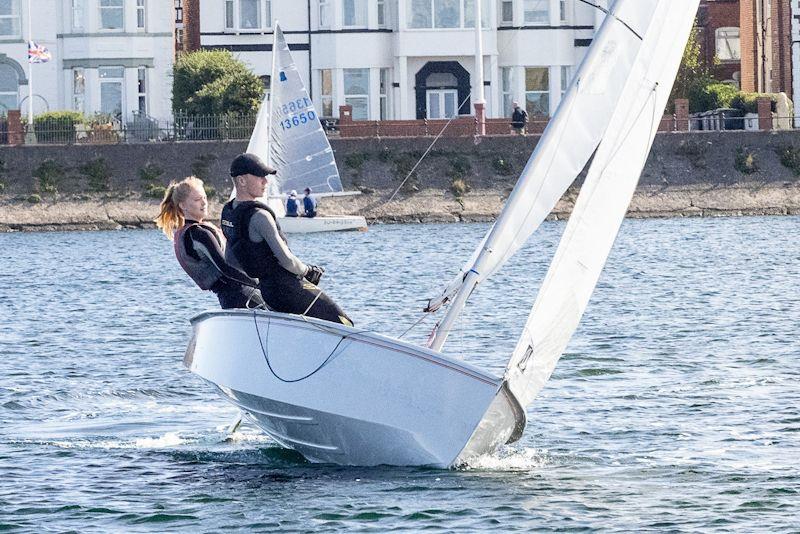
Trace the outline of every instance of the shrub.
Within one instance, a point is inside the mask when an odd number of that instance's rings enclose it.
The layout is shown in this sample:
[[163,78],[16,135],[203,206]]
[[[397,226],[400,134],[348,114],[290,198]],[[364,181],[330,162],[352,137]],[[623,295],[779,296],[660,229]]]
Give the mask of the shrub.
[[90,161],[80,167],[80,172],[88,178],[89,186],[89,190],[96,192],[110,190],[110,185],[111,171],[109,166],[105,159],[101,157]]
[[355,153],[353,154],[348,154],[344,159],[344,164],[349,167],[359,172],[363,165],[369,158],[368,154],[362,153]]
[[796,176],[800,176],[800,148],[792,146],[786,146],[775,149],[783,166],[791,170]]
[[675,150],[676,154],[686,157],[696,169],[706,169],[706,163],[705,156],[708,150],[708,143],[701,140],[697,140],[689,139],[690,140],[681,141]]
[[506,158],[502,157],[492,159],[492,166],[495,171],[498,175],[507,176],[513,174],[514,170],[512,165]]
[[754,174],[758,169],[754,153],[740,147],[736,152],[734,165],[735,169],[744,174]]
[[214,187],[210,185],[204,184],[204,190],[206,194],[207,198],[212,199],[216,197],[217,193],[216,189]]
[[402,190],[409,193],[415,192],[419,190],[419,181],[416,174],[409,174],[419,160],[409,153],[400,153],[395,156],[394,161],[393,173],[396,179],[401,181],[406,180]]
[[65,173],[64,169],[52,159],[48,158],[43,161],[33,172],[33,176],[37,178],[39,191],[43,192],[54,193],[58,191],[58,187]]
[[145,189],[145,194],[146,196],[158,199],[163,199],[166,192],[166,188],[162,185],[152,183],[147,185]]
[[775,111],[775,107],[777,102],[777,96],[773,94],[763,93],[757,93],[739,92],[732,100],[730,108],[731,107],[742,110],[745,113],[757,113],[758,111],[757,100],[762,97],[770,98],[772,111]]
[[152,163],[147,163],[144,167],[140,168],[138,172],[139,176],[142,181],[147,183],[152,182],[159,178],[164,172],[161,168],[156,165]]
[[692,88],[690,92],[690,110],[693,112],[707,111],[722,108],[730,108],[733,100],[739,92],[737,88],[730,84],[714,82],[706,85]]
[[264,91],[263,82],[241,62],[235,59],[229,51],[221,50],[204,50],[181,55],[175,63],[173,71],[173,110],[191,115],[203,115],[232,113],[249,113],[259,107]]
[[6,185],[4,182],[0,181],[0,193],[3,193],[5,191]]
[[469,192],[471,188],[465,179],[461,178],[454,178],[451,183],[451,191],[456,198],[457,199],[462,199],[465,194]]
[[28,196],[26,200],[30,203],[32,204],[36,204],[41,203],[42,199],[40,195],[36,194],[32,194]]
[[449,162],[450,164],[450,176],[454,179],[462,178],[471,172],[471,162],[466,156],[458,154],[450,158]]
[[39,143],[73,143],[75,140],[75,124],[81,124],[85,120],[82,113],[75,111],[53,111],[44,113],[34,117],[34,129]]

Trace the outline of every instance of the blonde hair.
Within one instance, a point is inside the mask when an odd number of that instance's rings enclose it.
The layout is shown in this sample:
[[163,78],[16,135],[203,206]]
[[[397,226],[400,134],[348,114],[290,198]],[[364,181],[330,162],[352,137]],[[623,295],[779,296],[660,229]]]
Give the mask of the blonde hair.
[[183,226],[185,219],[179,204],[188,198],[193,189],[204,190],[203,181],[194,176],[190,176],[178,182],[171,182],[167,188],[163,199],[160,205],[160,213],[154,220],[156,224],[171,241],[174,237],[174,232],[182,226]]

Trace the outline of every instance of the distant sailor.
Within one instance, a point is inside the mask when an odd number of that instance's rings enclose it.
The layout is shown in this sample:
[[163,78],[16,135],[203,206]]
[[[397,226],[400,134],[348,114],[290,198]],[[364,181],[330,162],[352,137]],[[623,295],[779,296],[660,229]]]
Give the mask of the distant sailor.
[[295,190],[291,190],[288,198],[286,204],[286,217],[299,217],[299,206],[300,204]]
[[268,166],[256,155],[247,153],[236,156],[231,165],[230,172],[236,191],[236,198],[228,202],[223,208],[221,226],[229,244],[225,258],[234,266],[240,266],[249,276],[260,279],[260,289],[266,303],[271,309],[279,312],[305,315],[352,326],[352,322],[342,309],[316,285],[325,271],[321,268],[304,264],[290,250],[286,239],[277,222],[275,214],[267,205],[255,200],[264,196],[268,182],[267,176],[278,172]]
[[263,300],[257,287],[258,281],[250,278],[244,273],[230,266],[224,259],[225,239],[219,229],[212,224],[202,221],[207,215],[207,197],[201,180],[195,177],[188,177],[181,181],[171,183],[167,189],[161,205],[161,211],[155,221],[169,239],[173,240],[176,257],[184,270],[201,289],[213,291],[217,296],[222,309],[256,307],[263,307]]
[[303,199],[304,211],[304,217],[314,218],[317,214],[317,202],[311,194],[312,190],[307,187],[304,191],[305,195]]

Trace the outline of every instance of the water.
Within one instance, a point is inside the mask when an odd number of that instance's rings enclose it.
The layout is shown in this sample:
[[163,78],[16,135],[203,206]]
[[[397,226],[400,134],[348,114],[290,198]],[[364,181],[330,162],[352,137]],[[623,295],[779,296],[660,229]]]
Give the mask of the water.
[[[214,297],[193,288],[172,257],[171,245],[156,231],[19,234],[0,235],[0,531],[217,531],[224,529],[275,531],[499,530],[506,531],[556,530],[787,531],[800,525],[800,340],[800,250],[798,217],[626,221],[579,330],[545,390],[529,411],[529,424],[522,441],[459,471],[415,468],[350,468],[310,464],[246,425],[229,440],[223,430],[236,413],[180,364],[189,333],[188,317],[215,304]],[[422,305],[460,265],[485,230],[486,225],[380,225],[365,233],[294,236],[291,244],[300,257],[328,267],[324,285],[359,325],[397,336],[417,319]],[[564,225],[550,222],[502,273],[480,288],[446,348],[497,374],[502,372]],[[420,343],[432,325],[428,320],[407,335]]]

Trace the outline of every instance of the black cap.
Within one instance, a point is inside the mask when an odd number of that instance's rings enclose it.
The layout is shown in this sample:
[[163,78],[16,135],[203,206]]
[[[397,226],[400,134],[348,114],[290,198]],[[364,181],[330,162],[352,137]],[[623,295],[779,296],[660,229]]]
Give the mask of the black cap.
[[246,174],[250,174],[261,177],[277,173],[277,171],[263,162],[259,156],[249,153],[244,153],[235,157],[230,166],[230,176],[234,177]]

